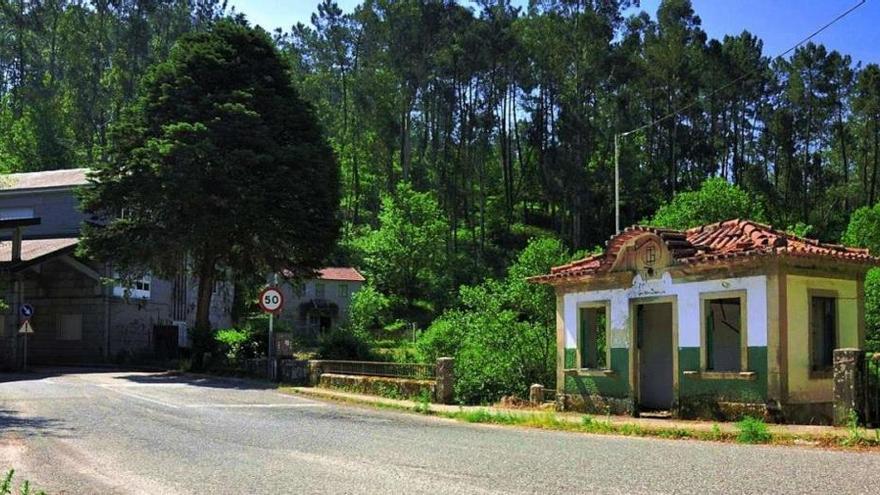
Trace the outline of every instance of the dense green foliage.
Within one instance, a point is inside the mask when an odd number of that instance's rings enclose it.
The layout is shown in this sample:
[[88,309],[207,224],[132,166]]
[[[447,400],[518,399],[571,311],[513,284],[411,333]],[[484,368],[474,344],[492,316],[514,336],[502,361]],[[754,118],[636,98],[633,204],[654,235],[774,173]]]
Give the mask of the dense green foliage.
[[880,202],[870,207],[861,207],[852,214],[850,221],[842,238],[842,243],[852,246],[864,248],[868,248],[873,254],[880,254]]
[[119,118],[124,106],[135,98],[139,81],[150,65],[164,59],[180,36],[188,32],[203,30],[223,14],[225,0],[54,0],[50,1],[0,0],[0,171],[24,171],[92,166],[96,161],[105,157],[110,123]]
[[570,256],[558,240],[542,239],[530,243],[509,269],[506,277],[500,280],[488,280],[478,286],[460,288],[460,306],[445,312],[435,321],[418,342],[419,349],[428,362],[444,355],[456,358],[456,395],[458,400],[469,403],[492,401],[506,395],[524,396],[532,383],[555,383],[555,327],[553,323],[555,300],[553,289],[546,286],[529,284],[524,277],[548,272],[550,267],[567,262]]
[[[298,25],[272,33],[274,43],[291,63],[294,80],[328,131],[342,167],[343,218],[352,237],[362,225],[377,226],[384,195],[394,194],[401,179],[418,191],[433,191],[447,226],[447,258],[471,262],[463,270],[450,272],[453,287],[482,278],[469,279],[476,267],[490,267],[496,276],[525,239],[517,233],[535,226],[555,232],[574,250],[602,243],[613,229],[612,181],[613,135],[664,117],[670,110],[694,103],[675,117],[621,139],[623,224],[649,218],[678,191],[696,190],[708,177],[722,177],[742,188],[763,205],[766,220],[780,226],[812,224],[814,236],[837,240],[854,209],[877,202],[880,173],[880,68],[876,64],[856,65],[848,56],[810,43],[783,60],[770,60],[758,38],[748,33],[710,40],[689,0],[664,0],[655,15],[638,12],[634,0],[592,1],[548,0],[514,8],[507,0],[469,4],[457,1],[370,0],[345,13],[329,0],[318,3],[311,26]],[[0,169],[15,171],[91,165],[108,155],[108,127],[137,96],[136,86],[150,65],[167,57],[176,39],[188,32],[204,30],[225,11],[218,0],[0,2],[0,146]]]
[[740,188],[721,178],[712,178],[703,183],[699,190],[679,193],[668,203],[662,205],[647,223],[648,225],[676,229],[687,229],[693,227],[735,218],[749,219],[759,221],[764,221],[764,213],[760,203]]
[[216,282],[228,279],[230,275],[271,273],[285,269],[300,275],[319,267],[337,239],[338,167],[308,104],[301,99],[287,74],[288,68],[265,33],[231,21],[220,21],[207,31],[186,35],[173,47],[168,59],[150,68],[137,98],[112,126],[107,161],[96,164],[89,178],[93,186],[82,191],[83,210],[109,216],[106,226],[85,225],[81,252],[99,259],[110,259],[121,273],[150,271],[171,276],[180,270],[184,259],[198,279],[195,344],[200,348],[209,327],[209,309]]
[[[876,255],[880,254],[880,202],[872,207],[863,207],[856,210],[853,214],[842,239],[843,243],[854,247],[868,248],[872,254]],[[865,282],[865,289],[866,306],[865,310],[866,328],[866,349],[873,351],[880,351],[880,268],[874,268],[868,272]]]
[[865,349],[874,352],[880,352],[880,269],[874,268],[867,273],[865,281],[865,303],[866,337]]
[[390,298],[390,303],[399,308],[399,314],[417,316],[419,309],[431,309],[424,306],[432,301],[442,300],[449,281],[445,274],[447,249],[446,238],[448,227],[439,205],[431,193],[415,191],[408,183],[402,182],[397,187],[393,195],[387,195],[383,198],[378,228],[366,230],[354,239],[353,247],[360,257],[360,263],[377,289]]

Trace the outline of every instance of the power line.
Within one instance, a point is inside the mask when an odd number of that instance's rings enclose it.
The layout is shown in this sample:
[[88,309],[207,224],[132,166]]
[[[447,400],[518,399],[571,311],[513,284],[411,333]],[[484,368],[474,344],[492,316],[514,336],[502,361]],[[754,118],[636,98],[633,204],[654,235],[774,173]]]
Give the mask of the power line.
[[[689,103],[657,119],[634,129],[621,133],[615,134],[614,139],[615,181],[615,232],[620,233],[620,209],[619,194],[620,188],[619,165],[619,139],[655,126],[694,106],[703,99],[710,97],[736,84],[742,80],[757,73],[760,69],[755,69],[736,78],[728,83],[701,97],[699,96]],[[777,55],[774,59],[782,58],[841,20],[865,4],[867,0],[860,0],[859,2],[837,16],[830,21],[813,32],[785,51]]]
[[[654,126],[694,106],[701,100],[714,95],[734,85],[740,81],[760,71],[760,69],[756,69],[742,75],[702,97],[698,97],[689,103],[647,124],[623,133],[618,134],[623,137]],[[863,5],[868,0],[860,0],[859,2],[824,25],[788,49],[773,58],[776,59],[781,58],[789,54],[851,13]]]

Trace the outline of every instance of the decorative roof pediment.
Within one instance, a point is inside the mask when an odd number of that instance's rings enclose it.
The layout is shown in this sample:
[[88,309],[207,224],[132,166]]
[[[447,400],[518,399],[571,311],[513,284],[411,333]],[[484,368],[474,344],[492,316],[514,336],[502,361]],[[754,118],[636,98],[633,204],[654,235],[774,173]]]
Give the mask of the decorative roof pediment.
[[609,271],[616,272],[623,271],[636,272],[648,278],[652,278],[674,262],[673,258],[663,239],[658,234],[651,232],[645,232],[640,235],[630,238],[620,247]]

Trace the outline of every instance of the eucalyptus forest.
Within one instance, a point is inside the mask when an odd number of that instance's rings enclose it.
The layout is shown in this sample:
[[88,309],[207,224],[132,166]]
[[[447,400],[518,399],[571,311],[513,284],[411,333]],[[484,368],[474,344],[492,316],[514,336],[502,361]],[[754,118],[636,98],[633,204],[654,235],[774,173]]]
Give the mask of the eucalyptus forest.
[[[880,201],[880,67],[809,41],[782,58],[766,53],[761,40],[748,32],[711,40],[689,0],[665,0],[656,12],[641,12],[638,0],[531,0],[526,8],[504,0],[365,0],[352,11],[343,11],[331,0],[316,4],[310,25],[297,25],[267,33],[288,64],[291,77],[302,97],[312,105],[340,164],[340,243],[328,261],[363,266],[372,282],[356,304],[355,324],[377,328],[397,319],[433,325],[423,352],[443,353],[442,333],[473,325],[482,328],[521,324],[523,312],[543,327],[553,317],[543,289],[523,286],[522,277],[600,245],[614,232],[614,136],[619,137],[621,224],[649,221],[676,197],[707,185],[733,193],[744,208],[721,212],[747,215],[776,226],[829,241],[841,241],[854,211]],[[178,37],[229,16],[244,24],[247,16],[217,0],[0,0],[0,171],[9,172],[85,167],[107,159],[108,129],[138,93],[138,83],[150,65],[166,58]],[[493,321],[482,321],[466,308],[493,307]],[[541,342],[522,345],[550,349],[553,336],[535,334]],[[509,322],[497,320],[507,307]]]

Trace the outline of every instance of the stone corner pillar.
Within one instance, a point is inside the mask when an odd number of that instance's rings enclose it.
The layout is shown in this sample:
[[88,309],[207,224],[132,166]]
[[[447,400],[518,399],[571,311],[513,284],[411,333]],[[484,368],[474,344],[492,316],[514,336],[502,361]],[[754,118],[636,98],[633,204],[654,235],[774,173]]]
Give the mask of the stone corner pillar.
[[856,413],[860,421],[864,419],[865,370],[864,363],[864,351],[854,348],[834,349],[833,356],[833,421],[836,426],[846,425],[849,420],[852,410]]
[[437,403],[444,404],[452,404],[454,399],[454,387],[455,383],[454,366],[454,358],[448,357],[441,357],[436,360],[436,376],[435,399]]
[[320,382],[320,378],[322,373],[322,362],[319,360],[309,360],[307,364],[308,370],[308,382],[309,386],[314,387],[318,386]]
[[541,406],[544,402],[544,386],[541,384],[532,384],[529,389],[529,401],[531,405],[536,406]]

